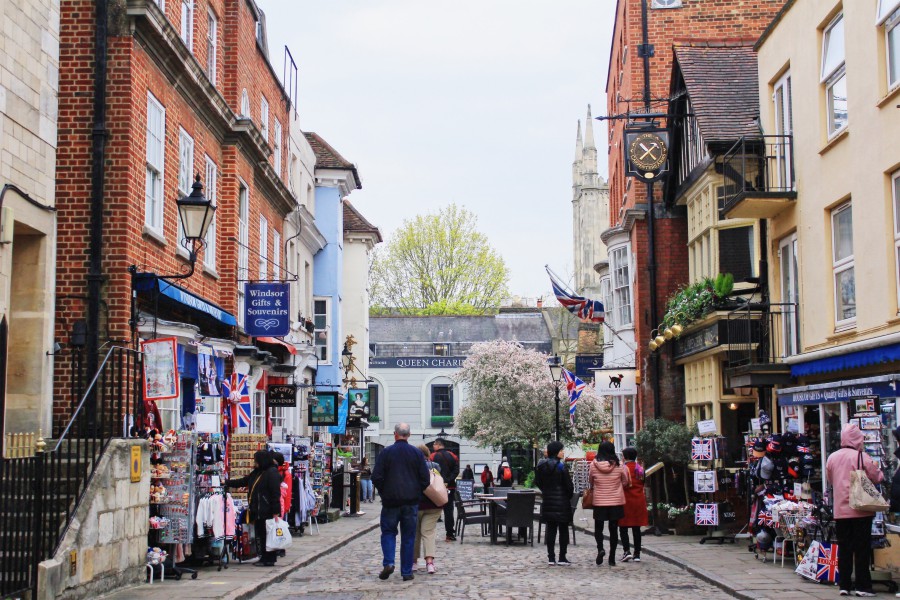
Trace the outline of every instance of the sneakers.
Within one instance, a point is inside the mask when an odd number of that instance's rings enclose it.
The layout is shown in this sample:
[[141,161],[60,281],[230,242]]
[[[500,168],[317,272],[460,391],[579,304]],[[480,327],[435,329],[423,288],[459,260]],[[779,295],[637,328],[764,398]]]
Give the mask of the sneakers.
[[565,558],[561,558],[555,563],[559,566],[569,566],[572,564],[569,560]]
[[602,565],[606,552],[603,549],[599,550],[595,561],[596,565]]
[[873,591],[869,590],[856,590],[854,594],[855,596],[860,597],[875,597],[876,595]]
[[417,561],[413,563],[412,567],[412,571],[414,572],[418,571],[419,567],[419,565],[418,561]]
[[414,580],[414,575],[412,574],[408,575],[403,575],[402,578],[403,581],[409,581]]
[[548,558],[548,566],[555,566],[557,565],[557,561],[553,557],[549,557],[551,558]]
[[378,577],[382,580],[387,580],[394,571],[395,569],[394,564],[389,566],[384,566]]
[[428,574],[435,574],[436,572],[436,568],[433,562],[426,564],[426,569]]
[[839,593],[840,596],[850,596],[850,592],[849,590],[845,590],[841,589]]
[[632,560],[634,558],[630,552],[626,551],[625,551],[622,557],[622,562],[628,562]]
[[639,555],[634,555],[633,560],[633,562],[641,562],[641,559]]

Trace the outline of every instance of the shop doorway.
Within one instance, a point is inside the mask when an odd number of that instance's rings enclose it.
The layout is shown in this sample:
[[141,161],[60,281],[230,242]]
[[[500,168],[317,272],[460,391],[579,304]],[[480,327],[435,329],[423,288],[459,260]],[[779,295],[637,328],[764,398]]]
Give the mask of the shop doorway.
[[756,402],[742,402],[738,403],[723,404],[721,409],[722,427],[721,431],[727,442],[727,451],[732,464],[745,459],[742,455],[744,449],[743,434],[750,430],[750,422],[756,415]]
[[533,469],[532,449],[517,443],[515,444],[507,444],[503,446],[503,456],[507,457],[513,472],[514,482],[520,485],[524,483],[527,476]]

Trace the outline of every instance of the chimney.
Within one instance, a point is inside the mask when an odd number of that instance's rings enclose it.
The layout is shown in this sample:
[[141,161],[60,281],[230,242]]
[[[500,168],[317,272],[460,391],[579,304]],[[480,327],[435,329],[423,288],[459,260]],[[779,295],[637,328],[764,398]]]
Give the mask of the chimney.
[[543,304],[543,301],[540,297],[537,301],[537,308],[542,308]]

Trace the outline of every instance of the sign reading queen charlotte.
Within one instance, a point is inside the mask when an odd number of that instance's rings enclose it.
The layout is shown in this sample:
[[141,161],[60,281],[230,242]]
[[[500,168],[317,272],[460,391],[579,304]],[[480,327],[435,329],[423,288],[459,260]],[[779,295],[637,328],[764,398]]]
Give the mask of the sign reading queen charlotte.
[[253,337],[279,337],[287,335],[290,331],[289,304],[289,283],[246,283],[245,290],[244,328],[247,335]]

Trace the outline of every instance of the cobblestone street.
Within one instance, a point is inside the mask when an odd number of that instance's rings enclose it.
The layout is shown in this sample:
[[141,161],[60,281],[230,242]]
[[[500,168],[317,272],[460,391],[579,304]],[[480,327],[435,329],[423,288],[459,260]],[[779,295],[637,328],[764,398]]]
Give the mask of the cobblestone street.
[[442,536],[438,543],[437,574],[431,576],[419,570],[413,582],[402,582],[397,558],[397,571],[385,582],[376,577],[381,569],[381,555],[378,529],[369,533],[336,552],[294,572],[284,581],[254,597],[263,600],[287,600],[297,598],[308,600],[362,600],[388,598],[433,599],[441,598],[482,599],[487,600],[591,596],[676,599],[685,598],[696,600],[730,597],[727,593],[674,566],[649,556],[642,557],[642,562],[597,567],[594,563],[596,553],[593,540],[581,532],[576,533],[578,545],[569,547],[569,558],[574,564],[569,567],[553,567],[546,564],[545,547],[535,542],[535,546],[492,546],[473,529],[464,544],[444,542]]

